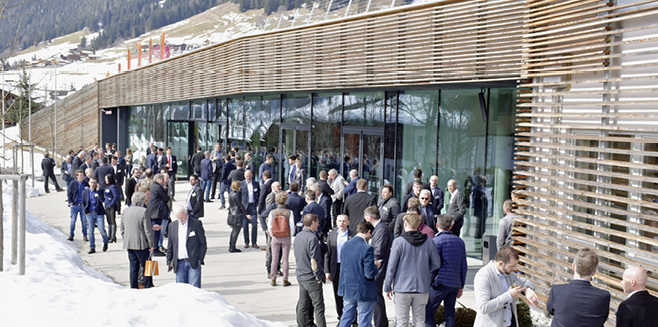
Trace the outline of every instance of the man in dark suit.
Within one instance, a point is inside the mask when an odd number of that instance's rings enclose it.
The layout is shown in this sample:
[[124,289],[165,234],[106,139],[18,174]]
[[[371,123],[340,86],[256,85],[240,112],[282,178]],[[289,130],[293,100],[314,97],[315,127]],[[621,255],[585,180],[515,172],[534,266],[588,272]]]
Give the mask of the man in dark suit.
[[413,186],[416,181],[421,182],[422,186],[422,189],[425,189],[430,190],[430,185],[427,183],[422,181],[423,172],[419,169],[415,169],[413,172],[414,181],[407,183],[405,190],[405,196],[411,193],[413,189]]
[[99,166],[100,166],[101,162],[101,154],[99,150],[98,152],[94,152],[94,153],[92,156],[92,160],[90,164],[90,169],[91,167],[94,171],[94,173]]
[[75,170],[73,170],[72,157],[71,155],[67,155],[66,159],[61,163],[61,168],[62,178],[64,182],[67,187],[71,182],[75,180],[74,176]]
[[259,196],[257,210],[258,208],[259,219],[262,229],[265,233],[266,240],[267,240],[269,244],[269,236],[267,232],[267,216],[262,215],[266,211],[267,205],[267,198],[272,192],[272,187],[273,181],[271,177],[271,170],[264,170],[261,176],[259,176],[263,179],[263,183],[261,185],[261,191]]
[[[221,183],[222,176],[223,154],[221,148],[221,143],[216,143],[214,149],[211,154],[211,159],[214,164],[213,178],[212,182],[211,199],[215,199],[216,190],[216,186],[219,181]],[[221,184],[220,187],[221,189]]]
[[[152,152],[148,154],[147,155],[145,159],[145,167],[148,169],[156,170],[158,168],[157,165],[156,153]],[[147,149],[150,150],[150,148]]]
[[[178,205],[174,207],[173,212],[177,220],[171,223],[169,230],[169,240],[166,260],[169,271],[173,270],[176,275],[176,283],[187,283],[199,288],[201,287],[201,265],[203,264],[207,249],[207,245],[205,231],[202,224],[199,220],[192,218],[188,218],[186,208]],[[179,230],[185,229],[185,240],[179,238]],[[186,250],[182,252],[178,245],[184,245]]]
[[202,169],[201,166],[201,162],[205,157],[201,147],[197,145],[196,150],[197,151],[190,159],[190,163],[192,170],[197,176],[201,176]]
[[295,161],[295,169],[292,181],[296,183],[300,186],[300,191],[303,191],[305,184],[306,177],[305,172],[302,166],[301,158],[296,158]]
[[93,159],[94,158],[90,155],[88,155],[84,157],[84,161],[81,164],[78,169],[83,171],[85,173],[87,168],[92,168],[91,166]]
[[168,191],[172,198],[174,197],[175,193],[175,184],[178,167],[177,160],[176,156],[172,155],[172,151],[171,147],[166,147],[166,156],[163,156],[163,160],[165,167],[168,171],[169,179]]
[[356,183],[357,183],[359,179],[358,176],[358,172],[355,168],[349,172],[349,174],[350,180],[347,186],[343,190],[345,198],[355,194],[357,191]]
[[341,214],[336,219],[337,228],[329,232],[327,240],[327,246],[328,250],[325,255],[324,268],[327,280],[332,282],[337,314],[338,314],[338,321],[343,313],[343,301],[342,297],[338,295],[338,289],[340,278],[340,267],[341,263],[340,258],[340,253],[345,242],[352,238],[356,234],[348,229],[349,221],[349,216]]
[[443,208],[444,204],[444,192],[438,185],[439,181],[438,176],[434,175],[430,177],[430,190],[432,197],[432,204],[435,208],[435,213],[440,214]]
[[201,174],[200,176],[202,183],[202,188],[205,194],[205,202],[212,202],[210,199],[211,184],[212,182],[214,172],[213,171],[213,166],[212,161],[210,158],[210,151],[206,151],[204,154],[204,158],[201,160],[200,165]]
[[58,192],[63,191],[58,184],[54,174],[55,162],[52,158],[49,157],[49,153],[45,151],[44,155],[44,159],[42,160],[41,167],[43,172],[44,180],[44,188],[46,193],[49,193],[48,179],[50,178],[53,182]]
[[607,319],[609,313],[610,293],[607,291],[599,289],[591,285],[591,280],[597,269],[598,263],[598,257],[595,251],[588,248],[584,248],[577,252],[572,268],[574,272],[574,279],[569,284],[555,285],[551,288],[549,296],[546,305],[548,313],[553,315],[551,327],[588,327],[603,326]]
[[[108,165],[108,161],[107,157],[103,157],[102,159],[101,157],[101,165],[94,171],[94,175],[97,179],[101,190],[104,190],[106,187],[105,180],[105,176],[108,175],[113,175],[114,177],[114,169],[110,166]],[[116,177],[115,175],[115,179],[116,181]]]
[[320,184],[315,184],[310,187],[310,190],[314,192],[316,197],[316,201],[324,210],[324,214],[323,221],[320,227],[321,231],[322,231],[322,235],[327,235],[332,226],[331,213],[331,209],[332,203],[330,195],[325,194],[322,190]]
[[140,179],[141,175],[141,170],[138,168],[133,168],[132,172],[132,176],[126,180],[125,185],[125,192],[126,196],[125,203],[128,206],[132,204],[132,195],[136,192],[135,188],[137,184],[137,181]]
[[73,172],[77,171],[84,162],[85,157],[85,153],[84,151],[80,151],[73,157],[72,162],[72,168]]
[[[257,249],[261,248],[257,244],[257,236],[258,232],[257,227],[258,222],[257,215],[257,207],[260,194],[260,187],[258,182],[254,178],[253,172],[250,170],[244,171],[244,179],[241,183],[241,188],[242,202],[245,208],[247,215],[253,217],[250,219],[243,219],[243,232],[245,244],[245,248],[249,247],[250,242],[249,225],[251,225],[251,246]],[[241,160],[237,163],[240,164]],[[233,173],[239,170],[239,169],[233,172]]]
[[344,303],[343,314],[341,317],[340,326],[348,326],[355,321],[358,306],[358,322],[359,326],[369,326],[372,318],[374,308],[377,301],[377,295],[375,277],[381,264],[375,260],[373,247],[367,244],[373,234],[374,227],[369,222],[363,221],[356,229],[356,235],[345,243],[342,248],[340,257],[341,261],[340,272],[340,277],[338,295],[342,296]]
[[187,213],[190,218],[194,218],[198,219],[204,217],[204,210],[203,191],[200,186],[199,179],[197,175],[190,175],[189,182],[192,187],[186,199]]
[[650,294],[646,289],[647,277],[647,273],[645,269],[640,267],[632,267],[625,270],[623,274],[621,282],[624,292],[629,293],[629,297],[620,304],[616,313],[616,327],[654,327],[658,322],[658,298]]
[[236,169],[231,171],[228,175],[228,179],[229,185],[233,183],[232,182],[237,180],[238,181],[242,182],[245,178],[245,176],[244,161],[240,160],[236,160]]
[[329,197],[335,193],[333,189],[331,188],[327,182],[328,174],[325,170],[321,170],[319,174],[319,181],[318,179],[317,183],[319,186],[321,191],[325,196]]
[[230,194],[230,185],[231,183],[228,177],[232,171],[237,168],[230,162],[230,155],[226,155],[224,159],[224,163],[222,166],[221,180],[222,180],[220,187],[220,192],[219,196],[221,203],[220,209],[225,209],[225,200],[224,193],[228,190]]
[[350,229],[354,232],[356,231],[356,227],[364,220],[364,210],[370,206],[376,205],[376,196],[367,194],[367,181],[364,179],[359,179],[356,185],[358,192],[353,195],[348,197],[345,201],[344,211],[343,213],[349,216],[351,222]]
[[370,206],[364,210],[364,219],[372,224],[374,227],[370,244],[374,249],[374,254],[375,260],[381,262],[381,266],[375,278],[377,294],[377,302],[374,309],[374,327],[384,327],[388,326],[388,319],[386,315],[386,307],[384,297],[383,290],[392,242],[392,234],[387,224],[381,221],[379,210],[376,206]]
[[393,187],[390,185],[383,185],[381,192],[381,200],[378,205],[380,216],[383,222],[387,224],[390,230],[393,231],[395,222],[395,220],[400,212],[401,208],[397,200],[393,195],[394,195]]
[[[305,192],[305,199],[306,203],[307,203],[302,212],[302,217],[308,214],[314,214],[318,216],[319,222],[319,226],[315,234],[322,238],[323,232],[322,228],[326,223],[326,217],[325,212],[321,205],[316,202],[316,195],[313,190],[309,190]],[[296,231],[299,232],[300,230]]]
[[299,186],[296,182],[290,185],[290,191],[288,199],[286,203],[286,207],[292,211],[295,224],[296,228],[295,234],[296,236],[297,230],[303,229],[302,218],[301,214],[306,204],[305,198],[298,194],[299,190]]
[[[460,237],[460,232],[462,227],[464,223],[464,217],[466,210],[465,198],[461,192],[457,188],[457,183],[453,178],[447,182],[448,191],[450,192],[450,199],[448,207],[447,214],[453,217],[454,224],[452,230],[453,234]],[[467,229],[471,226],[467,226]]]

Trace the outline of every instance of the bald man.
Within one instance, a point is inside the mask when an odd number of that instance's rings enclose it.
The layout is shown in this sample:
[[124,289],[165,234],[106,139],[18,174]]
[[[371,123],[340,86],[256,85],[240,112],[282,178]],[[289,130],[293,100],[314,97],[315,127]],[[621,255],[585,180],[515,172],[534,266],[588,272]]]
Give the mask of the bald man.
[[647,273],[645,269],[640,267],[629,267],[623,274],[621,284],[625,293],[629,293],[629,297],[619,305],[616,314],[616,327],[655,327],[658,321],[658,297],[651,295],[646,289],[647,277]]

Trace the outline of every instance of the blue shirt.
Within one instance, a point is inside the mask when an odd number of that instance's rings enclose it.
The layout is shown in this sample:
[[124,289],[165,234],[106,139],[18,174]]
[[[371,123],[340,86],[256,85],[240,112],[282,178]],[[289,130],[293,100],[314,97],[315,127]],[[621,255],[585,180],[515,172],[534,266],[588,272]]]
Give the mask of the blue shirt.
[[84,182],[77,181],[78,185],[78,192],[76,202],[75,204],[78,205],[82,204],[83,200],[83,192],[85,188]]
[[97,191],[90,191],[89,196],[90,194],[89,207],[89,211],[92,212],[98,212],[97,207],[96,205],[98,196]]

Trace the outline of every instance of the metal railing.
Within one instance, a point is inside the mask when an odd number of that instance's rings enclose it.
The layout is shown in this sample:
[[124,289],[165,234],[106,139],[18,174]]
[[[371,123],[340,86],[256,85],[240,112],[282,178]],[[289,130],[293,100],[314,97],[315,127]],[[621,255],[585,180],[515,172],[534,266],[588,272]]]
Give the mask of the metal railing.
[[18,264],[18,275],[25,275],[26,229],[26,180],[29,175],[0,175],[0,271],[4,270],[3,266],[4,258],[4,222],[2,218],[4,213],[4,206],[2,194],[4,181],[12,181],[12,216],[11,231],[12,235],[11,240],[11,264],[14,265]]

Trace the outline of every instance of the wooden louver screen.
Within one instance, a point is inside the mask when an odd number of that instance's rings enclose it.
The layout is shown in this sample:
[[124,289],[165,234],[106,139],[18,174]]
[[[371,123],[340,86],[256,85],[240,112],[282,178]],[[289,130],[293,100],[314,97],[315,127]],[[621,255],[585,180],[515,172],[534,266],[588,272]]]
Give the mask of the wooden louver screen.
[[658,1],[621,1],[563,0],[529,1],[524,2],[528,11],[524,40],[523,77],[529,79],[520,85],[518,112],[516,154],[518,169],[515,175],[518,212],[526,217],[518,221],[516,241],[525,245],[516,248],[524,254],[522,270],[535,279],[540,294],[545,301],[552,284],[568,282],[572,277],[571,263],[577,250],[585,246],[594,248],[599,252],[601,260],[595,283],[613,294],[608,325],[614,324],[614,313],[619,303],[625,299],[620,283],[623,270],[632,265],[640,265],[650,271],[648,288],[655,294],[658,289],[658,183],[658,59]]

